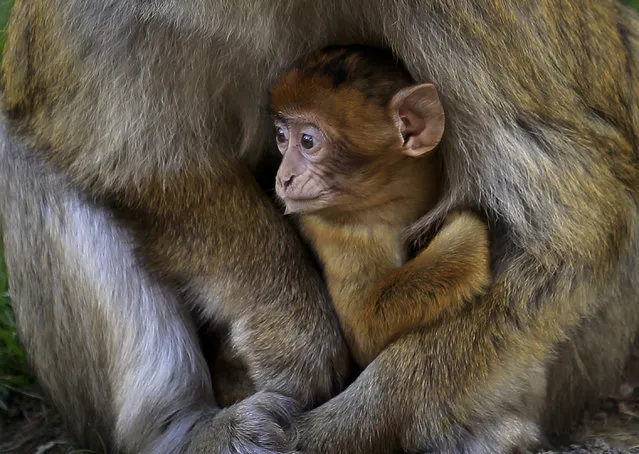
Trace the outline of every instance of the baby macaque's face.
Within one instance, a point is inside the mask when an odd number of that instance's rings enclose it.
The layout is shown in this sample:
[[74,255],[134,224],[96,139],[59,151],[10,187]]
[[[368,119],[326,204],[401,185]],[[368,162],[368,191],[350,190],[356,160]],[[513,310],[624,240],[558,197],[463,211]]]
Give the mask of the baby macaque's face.
[[[275,135],[278,148],[283,156],[276,178],[276,193],[286,206],[286,213],[310,213],[329,210],[348,211],[366,206],[366,199],[372,199],[372,185],[380,179],[385,166],[379,163],[387,164],[389,160],[374,152],[375,148],[365,155],[356,152],[353,146],[348,144],[347,137],[332,134],[306,118],[297,117],[293,119],[281,119],[275,122]],[[395,134],[390,138],[395,142],[395,146],[401,144],[401,138]],[[389,154],[390,141],[383,149],[383,154]],[[391,135],[394,129],[389,128]]]
[[305,212],[312,212],[331,205],[339,191],[339,177],[331,168],[331,164],[336,164],[337,160],[330,157],[333,150],[323,131],[313,124],[299,121],[275,121],[275,135],[278,148],[284,157],[276,177],[276,192],[278,196],[285,204],[287,213]]
[[[393,178],[398,165],[412,165],[408,161],[421,156],[435,148],[443,135],[444,115],[434,86],[426,84],[409,87],[400,91],[386,104],[371,102],[361,93],[350,92],[349,115],[342,111],[334,115],[322,114],[322,108],[305,110],[285,109],[276,112],[275,135],[277,146],[283,157],[276,179],[276,193],[286,206],[286,213],[311,213],[330,210],[344,213],[369,208],[384,197],[384,188]],[[343,121],[336,121],[336,115],[342,115]],[[340,100],[343,106],[346,93]]]

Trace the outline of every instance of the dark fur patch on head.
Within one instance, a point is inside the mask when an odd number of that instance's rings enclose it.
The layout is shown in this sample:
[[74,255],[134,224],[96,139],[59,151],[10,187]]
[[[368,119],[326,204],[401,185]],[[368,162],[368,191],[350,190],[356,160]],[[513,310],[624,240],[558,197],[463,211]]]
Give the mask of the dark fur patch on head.
[[[398,137],[397,127],[393,122],[389,113],[389,103],[397,92],[414,83],[409,73],[390,51],[361,45],[327,47],[304,56],[291,70],[281,76],[268,93],[274,116],[283,121],[308,121],[319,127],[331,142],[344,141],[344,154],[353,154],[353,161],[347,163],[352,169],[366,166],[360,159],[384,153]],[[345,163],[348,158],[341,158]]]
[[378,100],[383,104],[389,101],[392,96],[399,88],[412,82],[411,76],[398,59],[389,50],[361,45],[350,45],[348,46],[329,46],[310,54],[296,63],[295,69],[306,76],[322,76],[331,78],[334,89],[347,88],[353,88],[363,93],[366,97]]

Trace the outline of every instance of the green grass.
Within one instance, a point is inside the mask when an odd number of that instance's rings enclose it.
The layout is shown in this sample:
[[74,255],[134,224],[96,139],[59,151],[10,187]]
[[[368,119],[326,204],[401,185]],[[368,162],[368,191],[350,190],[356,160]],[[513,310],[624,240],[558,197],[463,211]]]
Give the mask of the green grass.
[[0,257],[0,410],[8,411],[8,400],[12,393],[23,391],[26,386],[32,384],[25,356],[19,342],[15,322],[8,295],[8,290],[6,268],[1,256]]
[[639,0],[625,0],[622,2],[636,9],[639,9]]
[[0,27],[2,30],[0,33],[0,57],[2,54],[2,52],[6,38],[6,33],[5,31],[7,22],[8,22],[10,10],[13,4],[13,0],[0,0]]

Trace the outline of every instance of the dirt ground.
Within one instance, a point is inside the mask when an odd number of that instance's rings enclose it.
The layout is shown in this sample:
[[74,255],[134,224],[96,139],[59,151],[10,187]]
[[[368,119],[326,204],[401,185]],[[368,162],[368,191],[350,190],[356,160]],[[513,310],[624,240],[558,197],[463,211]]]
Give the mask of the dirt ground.
[[[577,454],[604,454],[639,453],[639,348],[630,358],[623,382],[615,395],[610,396],[605,400],[604,409],[600,414],[586,416],[583,427],[575,436],[575,444],[561,448],[556,451],[543,451],[538,454],[572,453]],[[39,398],[18,393],[13,399],[8,412],[0,410],[0,454],[70,454],[90,452],[73,447],[66,437],[58,414],[50,408]]]
[[10,403],[8,412],[0,410],[0,454],[59,454],[76,452],[67,440],[59,415],[47,405],[38,397],[29,395],[15,394]]

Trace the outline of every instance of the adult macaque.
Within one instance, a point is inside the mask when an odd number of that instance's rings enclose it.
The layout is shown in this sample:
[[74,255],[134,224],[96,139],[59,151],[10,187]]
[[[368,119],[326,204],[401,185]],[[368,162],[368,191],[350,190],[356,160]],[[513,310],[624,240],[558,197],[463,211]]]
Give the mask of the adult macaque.
[[276,190],[288,213],[300,213],[302,230],[310,240],[322,263],[330,293],[352,353],[359,364],[365,366],[387,345],[402,334],[431,322],[444,311],[452,311],[483,292],[490,280],[487,230],[485,225],[473,215],[465,212],[457,216],[412,260],[406,263],[407,251],[403,239],[404,228],[415,222],[434,206],[439,195],[442,168],[435,150],[444,133],[445,115],[436,88],[431,84],[414,85],[409,75],[388,52],[360,46],[327,48],[305,57],[271,89],[271,107],[274,111],[277,147],[284,157],[276,177]]
[[[253,181],[272,129],[266,111],[268,87],[300,56],[332,44],[364,44],[389,47],[406,66],[415,82],[437,81],[447,119],[447,132],[440,146],[446,180],[441,202],[411,230],[416,239],[453,207],[465,206],[485,213],[489,225],[493,281],[489,292],[473,304],[391,344],[340,394],[295,421],[298,448],[316,452],[466,451],[492,453],[535,444],[546,435],[565,434],[586,407],[615,384],[639,322],[637,170],[639,87],[636,16],[615,0],[508,0],[295,0],[222,2],[213,0],[17,0],[10,21],[3,65],[3,138],[0,150],[0,214],[11,289],[21,336],[36,374],[83,446],[114,452],[283,452],[289,441],[285,429],[297,399],[310,406],[338,390],[348,367],[337,321],[321,282],[298,238]],[[220,411],[194,330],[194,315],[224,325],[224,343],[245,366],[258,393]]]

